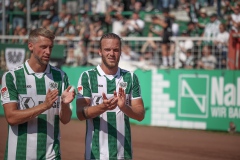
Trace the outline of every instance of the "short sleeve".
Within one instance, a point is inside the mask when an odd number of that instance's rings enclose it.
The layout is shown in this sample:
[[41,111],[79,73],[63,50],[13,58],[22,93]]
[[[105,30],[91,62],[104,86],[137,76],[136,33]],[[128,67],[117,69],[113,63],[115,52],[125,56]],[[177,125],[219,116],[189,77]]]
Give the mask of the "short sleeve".
[[91,96],[91,90],[89,82],[89,77],[87,73],[88,72],[83,72],[80,77],[78,82],[77,89],[78,89],[77,98],[81,98],[86,97],[90,98]]

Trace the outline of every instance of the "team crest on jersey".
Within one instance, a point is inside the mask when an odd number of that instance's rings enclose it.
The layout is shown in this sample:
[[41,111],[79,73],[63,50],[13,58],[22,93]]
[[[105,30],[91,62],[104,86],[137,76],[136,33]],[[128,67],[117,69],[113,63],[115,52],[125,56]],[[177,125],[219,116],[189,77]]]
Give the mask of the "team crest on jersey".
[[50,90],[58,89],[58,83],[54,82],[50,82],[49,85]]
[[9,93],[7,87],[3,87],[1,90],[1,92],[2,98],[7,99],[5,98],[9,98]]
[[124,89],[124,91],[127,87],[127,82],[120,82],[120,87]]
[[83,87],[84,86],[80,85],[78,87],[78,93],[83,94]]

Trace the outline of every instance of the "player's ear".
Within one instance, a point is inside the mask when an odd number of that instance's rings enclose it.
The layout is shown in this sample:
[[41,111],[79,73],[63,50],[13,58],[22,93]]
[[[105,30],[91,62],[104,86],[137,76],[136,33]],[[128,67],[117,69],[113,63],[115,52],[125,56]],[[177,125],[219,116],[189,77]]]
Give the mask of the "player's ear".
[[33,49],[33,43],[30,43],[29,41],[28,46],[29,49],[32,53]]
[[102,53],[100,48],[98,51],[98,52],[101,57],[102,57]]

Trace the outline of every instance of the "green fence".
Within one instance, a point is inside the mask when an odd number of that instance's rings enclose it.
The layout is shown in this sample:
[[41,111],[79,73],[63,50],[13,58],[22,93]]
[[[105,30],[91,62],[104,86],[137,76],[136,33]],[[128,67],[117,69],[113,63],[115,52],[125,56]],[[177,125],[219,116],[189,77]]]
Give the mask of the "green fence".
[[[240,71],[220,70],[157,70],[145,71],[141,70],[137,70],[134,72],[138,75],[141,85],[142,95],[146,112],[145,119],[141,122],[131,120],[131,122],[136,124],[168,127],[194,129],[211,130],[228,131],[229,123],[232,122],[236,124],[238,133],[240,129]],[[83,71],[91,68],[79,67],[72,68],[70,67],[61,67],[68,75],[71,83],[76,89],[79,76]],[[73,112],[72,118],[76,118],[76,99],[71,103]],[[1,108],[0,112],[3,113]]]

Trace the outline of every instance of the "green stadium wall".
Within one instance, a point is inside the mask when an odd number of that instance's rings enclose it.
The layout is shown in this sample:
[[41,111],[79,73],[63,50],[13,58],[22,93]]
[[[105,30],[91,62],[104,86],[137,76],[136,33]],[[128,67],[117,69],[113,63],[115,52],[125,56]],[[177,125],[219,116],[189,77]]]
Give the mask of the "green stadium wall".
[[[145,71],[140,69],[135,71],[140,80],[142,95],[146,112],[145,119],[140,122],[131,119],[132,124],[166,127],[176,128],[208,130],[227,131],[229,127],[229,123],[232,122],[237,126],[237,131],[240,132],[240,71],[226,70],[157,70]],[[93,67],[67,67],[65,66],[61,68],[68,74],[70,80],[70,84],[77,88],[77,84],[79,76],[82,72]],[[75,98],[71,105],[73,112],[72,118],[76,120],[76,100]],[[3,114],[2,106],[1,108],[0,114]]]

